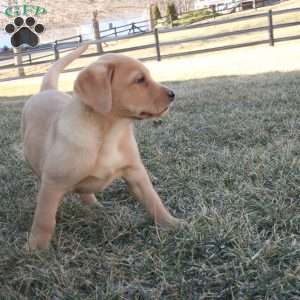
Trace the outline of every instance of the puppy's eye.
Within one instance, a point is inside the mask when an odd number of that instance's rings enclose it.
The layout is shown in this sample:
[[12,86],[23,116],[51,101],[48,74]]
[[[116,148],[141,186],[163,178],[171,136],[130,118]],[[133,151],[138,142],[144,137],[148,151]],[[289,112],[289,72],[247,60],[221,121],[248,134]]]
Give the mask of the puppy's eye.
[[146,83],[145,82],[145,77],[143,76],[141,76],[137,78],[135,82],[135,83],[140,84]]

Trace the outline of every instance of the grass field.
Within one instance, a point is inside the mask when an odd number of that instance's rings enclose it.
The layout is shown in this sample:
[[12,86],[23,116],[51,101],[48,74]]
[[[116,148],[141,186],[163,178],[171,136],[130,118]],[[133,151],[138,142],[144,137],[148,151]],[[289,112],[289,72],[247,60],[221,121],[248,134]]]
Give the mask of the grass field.
[[27,254],[23,248],[31,224],[38,182],[25,162],[20,159],[19,149],[20,139],[19,127],[22,104],[0,105],[0,141],[1,145],[0,160],[0,223],[0,299],[154,299],[182,300],[231,299],[279,299],[300,299],[300,208],[299,204],[300,186],[300,138],[300,71],[283,73],[275,72],[250,76],[213,77],[167,83],[177,91],[178,96],[170,115],[160,120],[137,123],[137,137],[144,162],[150,173],[154,185],[166,204],[174,214],[187,220],[190,224],[189,228],[168,232],[155,227],[139,205],[131,198],[123,181],[117,181],[103,193],[96,195],[105,208],[101,209],[82,205],[72,194],[66,197],[58,212],[56,233],[49,251]]

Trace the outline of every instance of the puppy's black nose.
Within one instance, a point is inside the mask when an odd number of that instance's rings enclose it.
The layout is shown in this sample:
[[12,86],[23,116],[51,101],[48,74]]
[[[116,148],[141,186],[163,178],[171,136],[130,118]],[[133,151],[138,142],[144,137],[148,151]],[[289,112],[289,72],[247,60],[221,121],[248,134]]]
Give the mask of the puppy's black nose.
[[168,95],[170,99],[170,101],[174,101],[175,99],[175,94],[172,90],[168,90]]

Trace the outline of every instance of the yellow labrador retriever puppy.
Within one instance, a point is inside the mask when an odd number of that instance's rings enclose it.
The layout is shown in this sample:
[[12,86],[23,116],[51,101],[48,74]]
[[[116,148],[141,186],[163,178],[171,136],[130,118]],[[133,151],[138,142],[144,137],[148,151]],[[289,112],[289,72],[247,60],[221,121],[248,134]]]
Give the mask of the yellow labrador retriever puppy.
[[139,200],[154,219],[155,223],[165,226],[174,226],[181,222],[169,213],[154,189],[140,157],[133,130],[133,120],[160,116],[167,111],[175,96],[171,90],[155,82],[151,78],[148,70],[139,61],[122,55],[110,54],[104,55],[79,73],[74,85],[73,97],[57,90],[57,86],[59,74],[64,68],[86,50],[87,46],[82,46],[73,52],[54,63],[45,76],[43,80],[40,92],[29,99],[25,105],[22,116],[22,128],[24,144],[24,153],[33,170],[42,179],[37,199],[37,205],[28,244],[30,249],[47,248],[54,230],[56,221],[56,214],[59,204],[65,193],[72,191],[80,194],[81,200],[87,203],[93,203],[97,201],[94,193],[103,190],[112,183],[115,178],[120,177],[124,178],[135,196]]

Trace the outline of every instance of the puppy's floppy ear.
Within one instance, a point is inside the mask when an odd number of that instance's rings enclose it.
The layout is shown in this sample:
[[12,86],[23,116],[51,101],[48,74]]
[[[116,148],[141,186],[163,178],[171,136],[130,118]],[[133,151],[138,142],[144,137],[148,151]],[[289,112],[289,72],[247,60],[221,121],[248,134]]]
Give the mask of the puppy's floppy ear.
[[104,113],[111,111],[112,105],[112,98],[111,83],[112,79],[113,69],[112,65],[100,63],[97,63],[92,65],[80,72],[74,84],[74,89],[75,93],[79,96],[81,101],[92,109],[97,112]]

